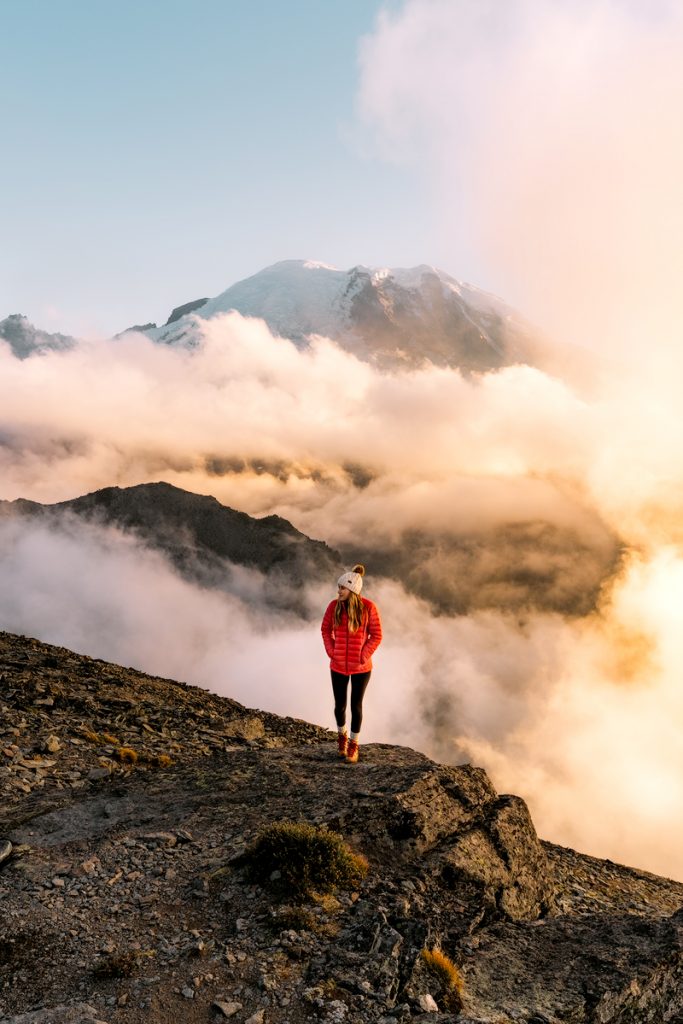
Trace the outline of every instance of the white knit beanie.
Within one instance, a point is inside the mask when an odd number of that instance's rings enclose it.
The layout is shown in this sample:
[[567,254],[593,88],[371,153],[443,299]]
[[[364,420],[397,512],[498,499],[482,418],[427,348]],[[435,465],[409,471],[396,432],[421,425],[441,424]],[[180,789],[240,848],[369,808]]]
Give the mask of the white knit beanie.
[[347,572],[340,576],[337,582],[338,586],[345,587],[357,595],[361,592],[363,580],[363,576],[365,571],[363,566],[357,565],[353,571]]

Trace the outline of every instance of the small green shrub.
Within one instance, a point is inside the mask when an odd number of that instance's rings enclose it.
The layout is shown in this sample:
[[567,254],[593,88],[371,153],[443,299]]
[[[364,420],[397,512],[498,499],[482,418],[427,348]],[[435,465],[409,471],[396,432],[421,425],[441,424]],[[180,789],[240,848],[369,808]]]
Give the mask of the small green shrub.
[[251,878],[256,882],[287,893],[297,899],[302,899],[314,892],[329,892],[339,888],[351,888],[358,884],[368,871],[368,862],[364,857],[353,852],[341,836],[322,827],[284,821],[269,826],[262,831],[245,853],[243,859]]

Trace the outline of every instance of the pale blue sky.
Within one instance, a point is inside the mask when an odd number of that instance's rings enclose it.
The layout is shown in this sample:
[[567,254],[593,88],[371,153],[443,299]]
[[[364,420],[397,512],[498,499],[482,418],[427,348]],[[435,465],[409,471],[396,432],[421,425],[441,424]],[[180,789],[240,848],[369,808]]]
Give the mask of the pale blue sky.
[[[0,0],[0,318],[18,311],[46,330],[88,335],[114,333],[134,323],[165,320],[174,305],[211,295],[281,259],[317,259],[345,269],[356,264],[402,266],[430,263],[499,295],[554,332],[583,340],[585,323],[568,324],[565,282],[574,281],[570,308],[624,258],[640,282],[649,271],[633,262],[643,246],[633,244],[632,209],[652,205],[653,189],[637,175],[642,156],[631,159],[630,138],[649,131],[648,160],[654,168],[670,168],[675,187],[654,189],[667,208],[679,205],[678,155],[667,143],[676,133],[656,130],[657,114],[670,106],[672,123],[680,121],[678,73],[667,70],[683,36],[683,16],[672,0],[499,0],[379,0]],[[356,106],[361,82],[359,44],[372,33],[383,45],[366,48],[364,95],[375,113],[362,124]],[[588,259],[599,220],[615,229],[610,253]],[[386,142],[406,131],[400,159],[385,160]],[[561,161],[568,121],[583,129]],[[385,8],[397,15],[377,31],[378,17]],[[614,306],[633,290],[618,283]],[[556,194],[563,200],[545,210],[542,197]],[[672,262],[656,245],[657,262]],[[598,202],[592,193],[604,181]]]
[[43,0],[0,0],[2,51],[0,78],[2,249],[0,256],[0,318],[17,311],[47,330],[108,333],[145,320],[164,320],[173,305],[204,295],[216,294],[238,279],[282,258],[315,258],[344,267],[358,263],[404,265],[433,261],[425,197],[410,171],[383,162],[362,141],[355,115],[358,39],[371,30],[382,4],[375,0]]

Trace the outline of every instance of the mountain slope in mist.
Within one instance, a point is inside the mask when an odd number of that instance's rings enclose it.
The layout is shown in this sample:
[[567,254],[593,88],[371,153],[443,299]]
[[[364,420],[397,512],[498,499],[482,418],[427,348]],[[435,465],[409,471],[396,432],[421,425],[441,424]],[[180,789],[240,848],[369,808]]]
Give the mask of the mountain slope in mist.
[[260,590],[260,600],[302,610],[296,595],[304,583],[333,583],[343,566],[362,560],[375,576],[399,581],[407,591],[425,600],[435,611],[465,615],[477,610],[498,609],[515,615],[532,609],[575,617],[590,614],[596,607],[603,585],[619,570],[621,551],[618,539],[597,519],[580,527],[533,520],[483,528],[404,529],[391,540],[369,524],[353,545],[341,543],[336,549],[306,536],[277,514],[258,519],[220,504],[214,497],[194,494],[164,482],[124,488],[111,487],[50,506],[23,500],[0,502],[0,514],[44,515],[58,521],[67,515],[136,533],[149,548],[162,551],[182,574],[207,586],[234,590],[231,566],[243,566],[267,575],[277,586]]
[[427,601],[435,610],[455,614],[494,609],[516,614],[534,610],[560,614],[572,617],[588,615],[596,609],[603,586],[620,569],[621,544],[607,527],[595,517],[590,530],[538,520],[508,523],[480,530],[442,530],[411,528],[404,530],[396,542],[361,543],[350,546],[338,545],[345,561],[358,560],[372,565],[375,573],[400,581],[408,591]]
[[152,483],[126,488],[110,487],[70,500],[50,505],[22,500],[0,503],[0,514],[49,517],[57,522],[65,516],[74,516],[99,525],[113,525],[136,534],[150,547],[162,551],[182,573],[207,585],[221,588],[228,587],[232,564],[270,575],[285,592],[289,591],[292,606],[296,606],[296,590],[310,579],[333,578],[342,571],[340,556],[325,544],[306,537],[283,518],[273,515],[258,519],[222,505],[213,497],[194,494],[165,483]]
[[517,363],[541,364],[554,350],[510,307],[496,297],[456,279],[434,267],[423,265],[410,269],[354,267],[345,272],[314,261],[288,260],[277,263],[234,285],[213,299],[200,300],[175,310],[165,326],[145,331],[151,337],[166,344],[192,344],[196,337],[190,312],[203,320],[231,310],[264,320],[272,332],[303,346],[312,334],[331,338],[362,359],[372,361],[385,368],[417,366],[427,361],[444,366],[456,366],[465,371],[485,371]]

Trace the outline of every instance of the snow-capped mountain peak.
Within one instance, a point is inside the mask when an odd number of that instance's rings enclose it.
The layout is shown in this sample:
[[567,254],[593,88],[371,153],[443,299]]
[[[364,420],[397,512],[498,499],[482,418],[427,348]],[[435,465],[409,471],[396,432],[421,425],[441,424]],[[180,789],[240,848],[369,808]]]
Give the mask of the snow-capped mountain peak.
[[[235,284],[213,298],[202,298],[176,305],[164,326],[149,324],[128,328],[162,344],[194,348],[202,342],[201,322],[234,310],[246,317],[262,319],[273,333],[306,348],[313,336],[326,336],[359,358],[387,369],[420,366],[426,362],[459,368],[465,372],[486,371],[521,362],[544,368],[553,362],[552,349],[514,310],[495,296],[455,278],[435,266],[423,264],[410,268],[373,267],[360,264],[344,271],[318,260],[282,260]],[[20,359],[44,351],[72,347],[75,339],[35,329],[24,316],[12,315],[0,323],[0,335]]]
[[328,336],[364,359],[384,365],[416,365],[428,360],[441,365],[455,365],[467,370],[487,370],[525,359],[527,335],[531,333],[514,311],[498,298],[453,277],[433,265],[424,264],[411,268],[370,267],[359,264],[345,271],[315,260],[285,260],[274,264],[230,287],[213,299],[192,304],[192,313],[145,333],[165,344],[193,344],[197,321],[234,310],[245,316],[263,319],[274,333],[305,346],[313,335]]

